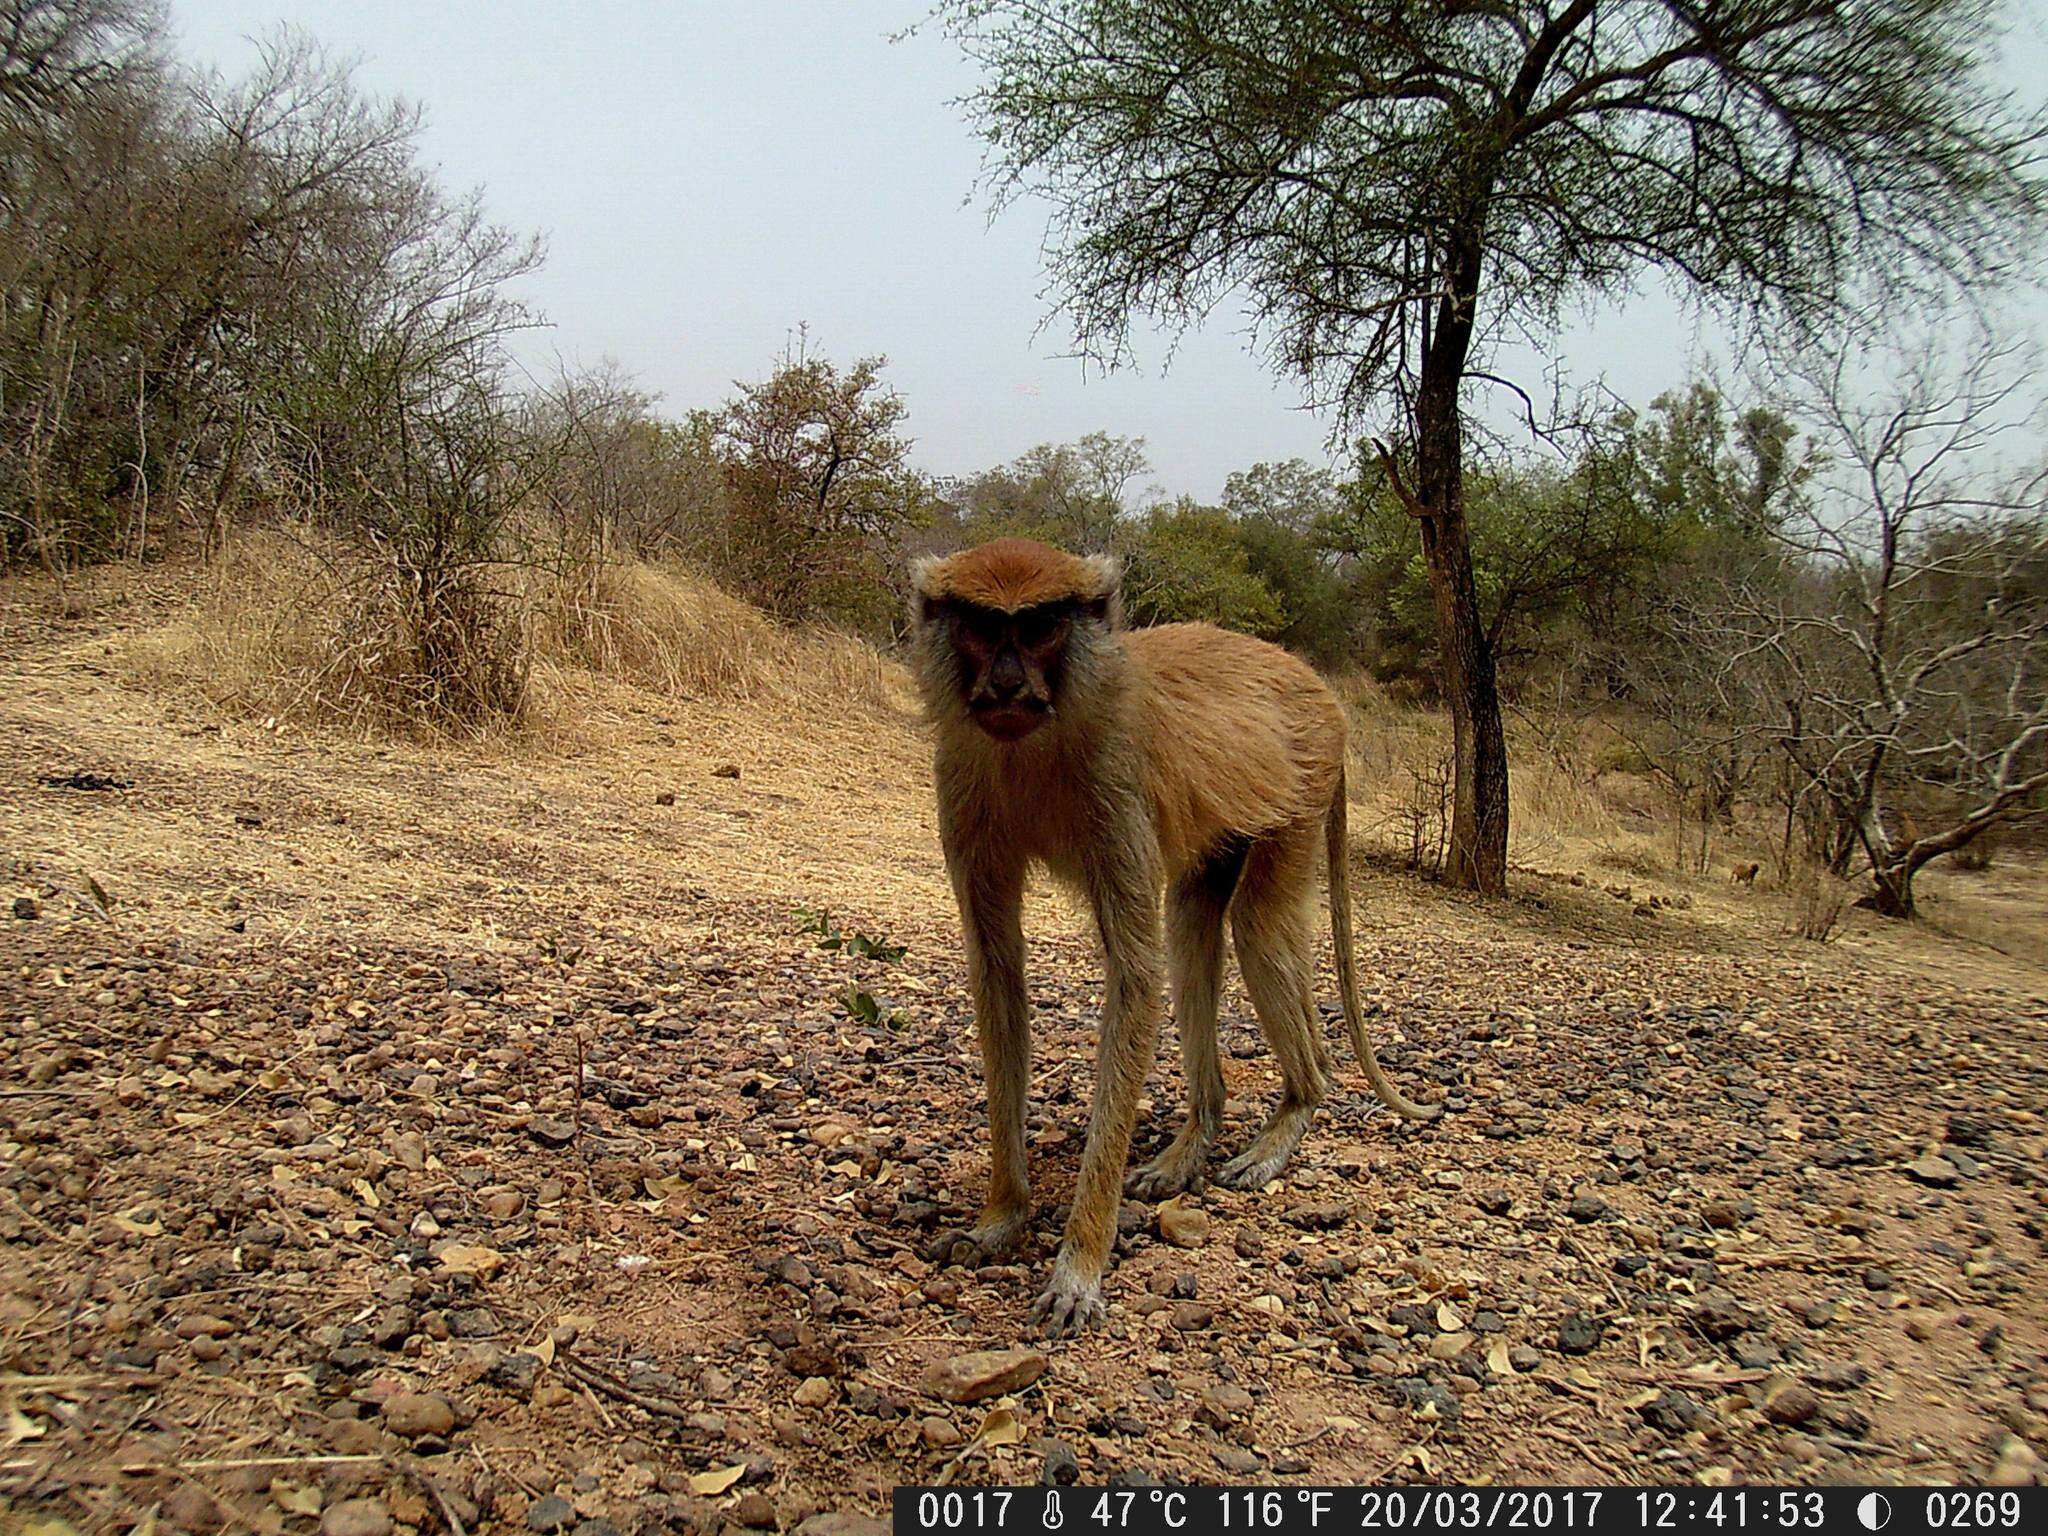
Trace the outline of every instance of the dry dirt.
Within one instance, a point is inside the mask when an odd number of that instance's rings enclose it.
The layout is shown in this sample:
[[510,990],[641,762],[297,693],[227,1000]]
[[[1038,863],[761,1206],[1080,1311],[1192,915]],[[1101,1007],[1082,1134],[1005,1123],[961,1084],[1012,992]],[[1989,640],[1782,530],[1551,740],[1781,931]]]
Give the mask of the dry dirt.
[[[909,716],[834,723],[592,689],[578,751],[442,750],[334,741],[214,718],[125,682],[121,648],[148,605],[58,622],[37,590],[0,594],[0,849],[8,860],[0,945],[0,1510],[95,1529],[466,1530],[860,1529],[898,1482],[1072,1480],[1617,1482],[2027,1480],[2048,1448],[2043,973],[1982,946],[1855,917],[1834,945],[1791,940],[1776,898],[1672,879],[1618,878],[1555,854],[1490,904],[1359,863],[1362,959],[1389,1068],[1452,1109],[1435,1125],[1397,1123],[1375,1106],[1332,1027],[1343,1082],[1285,1180],[1260,1195],[1204,1191],[1191,1247],[1164,1243],[1150,1208],[1127,1206],[1105,1330],[1045,1349],[1045,1373],[1007,1399],[956,1405],[925,1388],[935,1361],[1019,1345],[1079,1156],[1098,972],[1076,914],[1050,897],[1034,902],[1036,1243],[1015,1265],[965,1271],[920,1258],[930,1234],[971,1214],[983,1161],[982,1093],[920,746]],[[1230,1146],[1254,1126],[1276,1080],[1236,990],[1225,1004]],[[1168,1031],[1141,1138],[1168,1134],[1180,1092]],[[812,913],[906,950],[894,960],[822,948]],[[886,1018],[849,1013],[850,986],[877,998]]]

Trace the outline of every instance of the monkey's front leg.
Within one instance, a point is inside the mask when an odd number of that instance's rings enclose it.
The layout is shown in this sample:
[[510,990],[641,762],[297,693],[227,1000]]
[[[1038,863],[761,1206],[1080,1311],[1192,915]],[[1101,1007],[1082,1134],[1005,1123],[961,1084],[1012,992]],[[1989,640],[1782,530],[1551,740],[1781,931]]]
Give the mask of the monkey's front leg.
[[1090,880],[1107,964],[1105,1005],[1098,1048],[1096,1085],[1075,1198],[1047,1288],[1033,1305],[1032,1319],[1052,1335],[1079,1332],[1104,1317],[1100,1286],[1114,1240],[1138,1099],[1153,1060],[1162,1004],[1157,882],[1147,880],[1148,865]]
[[1031,1213],[1025,1136],[1026,1102],[1029,1083],[1030,1039],[1021,914],[1023,882],[1021,867],[985,863],[972,869],[963,860],[956,886],[961,908],[978,1039],[984,1066],[991,1140],[991,1173],[983,1208],[973,1228],[943,1237],[932,1251],[935,1258],[949,1258],[963,1239],[985,1256],[1005,1252],[1022,1237]]

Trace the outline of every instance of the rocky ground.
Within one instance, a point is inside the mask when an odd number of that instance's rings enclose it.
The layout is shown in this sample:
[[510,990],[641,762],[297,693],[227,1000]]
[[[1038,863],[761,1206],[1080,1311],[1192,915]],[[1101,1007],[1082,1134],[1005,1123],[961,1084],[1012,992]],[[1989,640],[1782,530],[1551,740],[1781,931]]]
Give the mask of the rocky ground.
[[[1343,1085],[1285,1179],[1259,1195],[1209,1190],[1169,1207],[1126,1206],[1105,1330],[1052,1346],[1025,1333],[1084,1132],[1096,968],[1078,923],[1054,902],[1035,909],[1037,1244],[1015,1263],[969,1270],[924,1259],[930,1236],[972,1214],[984,1154],[979,1072],[914,740],[680,705],[621,707],[615,738],[561,762],[318,742],[214,722],[120,682],[109,619],[80,633],[13,613],[0,670],[0,841],[11,875],[0,922],[0,1511],[57,1530],[462,1531],[856,1530],[905,1481],[2032,1481],[2048,1448],[2048,1216],[2044,979],[1993,954],[1938,952],[1867,925],[1827,948],[1786,939],[1781,918],[1707,892],[1687,911],[1528,871],[1510,901],[1480,905],[1362,866],[1362,953],[1389,1068],[1451,1109],[1426,1126],[1378,1110],[1330,1027]],[[1250,1133],[1276,1080],[1236,993],[1225,1006],[1230,1146]],[[1163,1049],[1144,1140],[1169,1133],[1180,1083]]]

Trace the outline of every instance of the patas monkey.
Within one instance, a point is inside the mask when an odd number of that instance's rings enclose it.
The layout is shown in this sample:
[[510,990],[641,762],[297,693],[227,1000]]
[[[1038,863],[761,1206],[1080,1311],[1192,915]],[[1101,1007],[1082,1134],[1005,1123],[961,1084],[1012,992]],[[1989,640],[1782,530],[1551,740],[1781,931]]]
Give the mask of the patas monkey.
[[985,1252],[1002,1251],[1021,1235],[1030,1213],[1024,1132],[1030,1053],[1020,905],[1028,866],[1042,865],[1090,903],[1107,965],[1096,1084],[1075,1199],[1049,1283],[1031,1314],[1052,1333],[1081,1329],[1103,1316],[1099,1285],[1110,1253],[1140,1090],[1154,1057],[1164,971],[1170,971],[1189,1098],[1187,1120],[1167,1149],[1130,1177],[1134,1194],[1153,1200],[1200,1184],[1225,1101],[1215,1034],[1226,916],[1248,991],[1283,1078],[1282,1099],[1248,1147],[1216,1170],[1219,1183],[1256,1189],[1284,1168],[1327,1090],[1329,1067],[1312,998],[1315,855],[1320,840],[1327,855],[1341,1003],[1353,1045],[1378,1095],[1399,1114],[1426,1119],[1440,1112],[1402,1097],[1373,1057],[1357,997],[1346,858],[1345,719],[1336,698],[1307,665],[1273,645],[1198,623],[1120,632],[1117,565],[1009,538],[912,567],[915,665],[933,730],[939,829],[962,920],[988,1094],[992,1152],[988,1197],[968,1238]]

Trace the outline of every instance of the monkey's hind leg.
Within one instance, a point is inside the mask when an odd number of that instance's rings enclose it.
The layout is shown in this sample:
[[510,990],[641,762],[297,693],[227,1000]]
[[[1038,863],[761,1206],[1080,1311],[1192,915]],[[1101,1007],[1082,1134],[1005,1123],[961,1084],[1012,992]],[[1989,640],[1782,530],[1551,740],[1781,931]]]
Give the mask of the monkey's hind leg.
[[1128,1189],[1135,1198],[1152,1202],[1200,1186],[1205,1176],[1207,1160],[1221,1122],[1224,1088],[1217,1052],[1217,1012],[1223,965],[1223,930],[1226,913],[1244,865],[1244,846],[1228,847],[1175,885],[1169,894],[1166,920],[1174,1014],[1188,1096],[1187,1118],[1171,1143],[1149,1162],[1129,1174]]
[[1238,962],[1258,1018],[1282,1075],[1282,1098],[1248,1147],[1216,1171],[1216,1183],[1239,1189],[1258,1189],[1284,1170],[1328,1091],[1330,1068],[1313,1005],[1313,839],[1291,834],[1255,851],[1231,915]]

